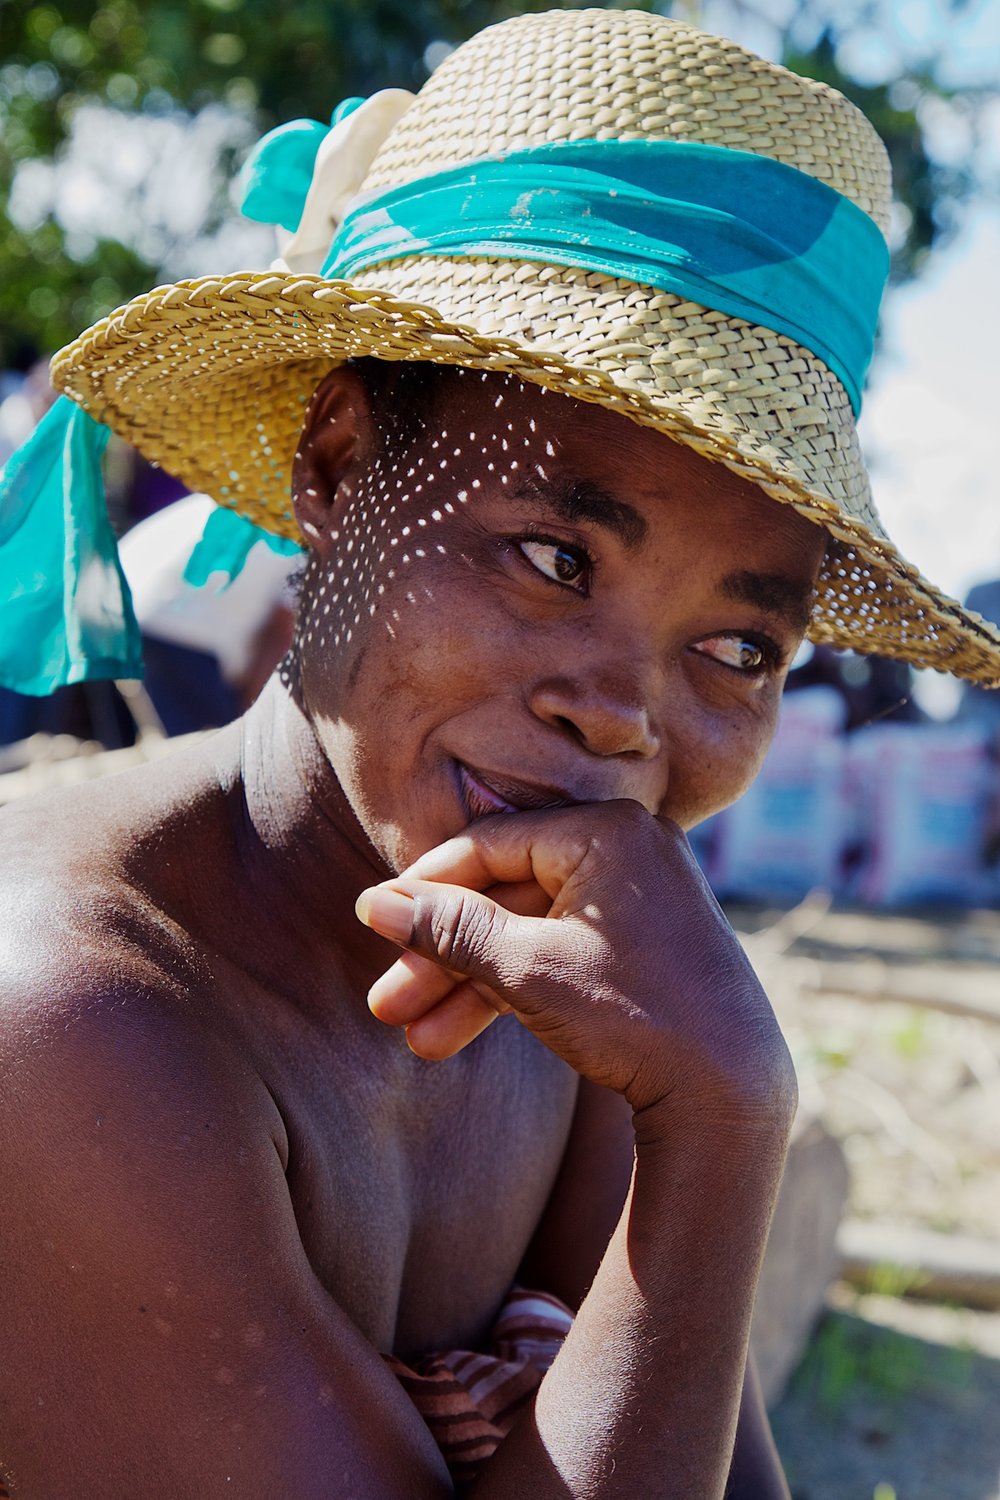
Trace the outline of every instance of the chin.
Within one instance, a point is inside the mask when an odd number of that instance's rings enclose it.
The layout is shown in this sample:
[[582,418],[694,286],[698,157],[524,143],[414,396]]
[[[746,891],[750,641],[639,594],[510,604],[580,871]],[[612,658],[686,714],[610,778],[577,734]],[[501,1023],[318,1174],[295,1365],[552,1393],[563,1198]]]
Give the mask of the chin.
[[453,835],[452,830],[435,837],[427,833],[419,834],[402,828],[398,825],[381,824],[373,829],[365,828],[366,833],[381,862],[385,865],[389,876],[400,874],[424,855]]

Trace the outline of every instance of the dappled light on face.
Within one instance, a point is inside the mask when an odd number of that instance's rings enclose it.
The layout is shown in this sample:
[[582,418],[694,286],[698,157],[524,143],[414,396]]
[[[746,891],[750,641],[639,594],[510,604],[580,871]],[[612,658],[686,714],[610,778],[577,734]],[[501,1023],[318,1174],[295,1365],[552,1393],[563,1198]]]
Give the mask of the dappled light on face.
[[[766,506],[775,532],[782,510],[721,468],[656,434],[644,434],[621,416],[599,413],[506,374],[453,370],[442,380],[431,371],[412,378],[394,407],[391,388],[372,401],[375,429],[365,440],[366,465],[347,474],[333,498],[321,489],[318,500],[329,503],[327,530],[305,573],[296,638],[297,661],[307,652],[320,670],[332,670],[331,688],[345,675],[353,683],[364,654],[379,636],[411,641],[415,653],[424,642],[456,628],[474,634],[473,598],[501,568],[515,567],[512,546],[540,515],[604,529],[635,549],[650,529],[638,510],[604,490],[631,461],[636,467],[625,488],[670,500],[664,511],[683,542],[686,526],[705,530],[693,552],[698,565],[721,550],[745,551],[739,516]],[[541,549],[522,551],[537,570],[550,576],[552,538],[544,536]],[[323,429],[317,422],[299,447],[321,449]],[[408,638],[403,627],[409,614],[426,612]],[[405,675],[408,664],[398,653],[388,667]],[[665,567],[676,551],[674,540],[662,554]],[[432,599],[440,615],[426,608]]]
[[[404,607],[434,600],[431,585],[410,586],[407,576],[414,568],[449,556],[449,535],[463,509],[490,485],[507,489],[524,464],[513,456],[538,442],[536,419],[508,418],[507,398],[525,391],[523,383],[508,375],[456,370],[455,381],[485,381],[498,388],[491,404],[496,419],[484,424],[481,413],[466,432],[454,430],[454,418],[439,426],[426,421],[404,447],[395,442],[390,421],[377,417],[377,453],[367,470],[356,478],[354,489],[327,538],[333,545],[323,563],[315,552],[304,575],[296,642],[296,650],[339,653],[361,641],[361,624],[376,621],[393,639]],[[555,451],[550,441],[545,447],[550,456]],[[311,449],[313,438],[301,446]]]

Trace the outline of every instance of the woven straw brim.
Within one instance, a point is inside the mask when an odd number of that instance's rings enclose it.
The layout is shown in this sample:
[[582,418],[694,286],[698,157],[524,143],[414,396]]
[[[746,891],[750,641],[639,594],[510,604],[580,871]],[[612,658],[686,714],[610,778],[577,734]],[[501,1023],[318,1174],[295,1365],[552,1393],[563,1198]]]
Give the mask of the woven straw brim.
[[[489,327],[449,318],[434,307],[370,286],[271,274],[246,274],[177,283],[140,297],[91,328],[53,361],[52,380],[83,407],[193,489],[202,490],[274,533],[301,540],[290,505],[291,465],[310,396],[328,371],[351,357],[429,361],[509,373],[557,392],[602,405],[667,435],[726,467],[828,531],[830,542],[815,596],[809,638],[839,647],[883,654],[987,684],[1000,684],[1000,632],[937,590],[894,550],[872,510],[850,408],[840,385],[813,356],[784,338],[652,290],[580,272],[514,262],[395,262],[395,280],[427,287],[439,309],[446,281],[457,304],[488,277]],[[513,326],[530,332],[530,339],[500,331]],[[794,396],[780,421],[782,392]],[[758,414],[770,409],[766,431]]]
[[[791,339],[649,287],[578,269],[487,256],[443,259],[429,254],[376,264],[344,284],[291,275],[233,276],[178,284],[138,299],[89,331],[54,362],[54,378],[79,402],[189,484],[280,534],[296,535],[289,499],[290,467],[310,395],[328,370],[351,356],[440,362],[513,373],[547,388],[613,409],[722,463],[827,530],[830,541],[812,612],[811,639],[897,657],[983,682],[1000,682],[1000,635],[923,580],[892,548],[873,508],[848,396],[823,363]],[[681,22],[637,10],[557,10],[514,18],[481,32],[450,55],[395,123],[367,168],[359,191],[375,194],[493,154],[580,139],[686,141],[759,154],[807,174],[853,201],[885,233],[891,204],[888,158],[869,121],[837,92]]]

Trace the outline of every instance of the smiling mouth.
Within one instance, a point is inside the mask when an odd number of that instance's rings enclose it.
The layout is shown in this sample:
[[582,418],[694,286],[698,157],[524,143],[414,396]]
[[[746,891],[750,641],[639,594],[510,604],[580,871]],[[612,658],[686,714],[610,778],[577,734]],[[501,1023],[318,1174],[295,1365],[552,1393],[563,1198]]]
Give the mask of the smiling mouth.
[[456,762],[462,795],[470,820],[489,815],[574,805],[575,800],[558,789],[529,783],[523,783],[478,771],[474,772],[460,762]]

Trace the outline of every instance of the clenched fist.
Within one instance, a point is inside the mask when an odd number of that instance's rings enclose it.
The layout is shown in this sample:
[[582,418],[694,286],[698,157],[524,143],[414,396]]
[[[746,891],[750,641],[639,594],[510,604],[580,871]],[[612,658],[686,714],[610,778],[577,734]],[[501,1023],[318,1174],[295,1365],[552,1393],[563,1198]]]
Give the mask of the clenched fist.
[[405,1026],[411,1049],[435,1060],[455,1054],[500,1014],[509,1011],[578,1073],[625,1096],[637,1114],[656,1105],[695,1114],[707,1128],[718,1115],[789,1121],[794,1107],[794,1072],[770,1005],[679,829],[630,801],[617,801],[487,817],[427,854],[398,876],[362,893],[357,908],[360,920],[407,950],[369,992],[370,1009],[384,1023]]

